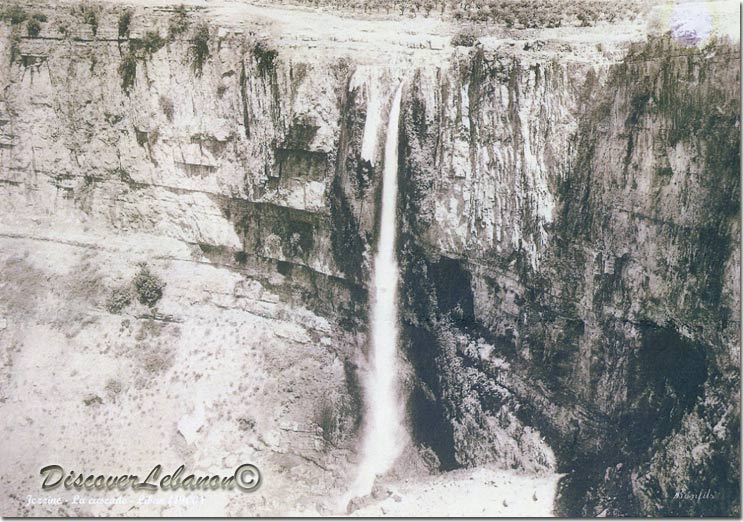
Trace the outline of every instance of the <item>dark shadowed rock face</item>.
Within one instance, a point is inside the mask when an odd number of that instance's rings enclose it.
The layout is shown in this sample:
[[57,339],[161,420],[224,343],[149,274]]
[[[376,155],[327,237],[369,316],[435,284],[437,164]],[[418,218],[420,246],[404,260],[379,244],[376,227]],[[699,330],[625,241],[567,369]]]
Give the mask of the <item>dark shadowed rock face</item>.
[[[584,109],[577,114],[578,127],[567,163],[557,182],[557,214],[537,263],[530,262],[528,253],[517,248],[508,256],[493,252],[483,256],[474,253],[485,248],[482,240],[444,259],[428,253],[425,264],[416,259],[406,262],[406,288],[414,329],[434,332],[438,344],[418,334],[411,338],[411,351],[436,355],[439,366],[433,371],[421,365],[423,380],[432,373],[439,384],[440,399],[456,427],[474,412],[446,406],[476,400],[479,416],[510,404],[523,424],[538,427],[557,454],[558,468],[567,473],[560,490],[557,513],[570,516],[722,514],[739,514],[738,330],[739,297],[736,274],[739,257],[739,110],[737,98],[739,75],[737,46],[714,40],[702,49],[682,46],[663,36],[633,47],[623,62],[608,69],[603,85],[592,84]],[[418,190],[430,176],[416,152],[422,146],[405,149],[410,153],[406,199],[408,242],[403,252],[435,252],[436,224],[421,222],[419,209],[430,196]],[[442,329],[489,342],[510,365],[511,372],[497,371],[487,359],[458,348],[448,359]],[[471,79],[483,92],[502,82],[474,56]],[[415,99],[409,103],[408,137],[433,132],[421,124]],[[480,461],[479,449],[462,447],[455,434],[455,451],[460,465]],[[526,238],[532,223],[544,227],[524,206],[521,211]],[[474,378],[470,386],[455,387],[455,398],[447,394],[448,380],[460,381]],[[683,495],[709,491],[715,498],[697,502]],[[498,389],[511,391],[507,399]]]

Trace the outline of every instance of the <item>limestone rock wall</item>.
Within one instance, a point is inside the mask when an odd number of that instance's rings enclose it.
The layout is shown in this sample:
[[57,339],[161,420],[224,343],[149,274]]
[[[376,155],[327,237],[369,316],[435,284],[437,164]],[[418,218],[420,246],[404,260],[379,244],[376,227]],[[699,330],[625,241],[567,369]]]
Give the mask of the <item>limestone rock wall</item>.
[[[480,448],[463,448],[467,440],[487,438],[493,422],[503,427],[502,408],[508,404],[527,425],[539,428],[555,450],[562,470],[582,469],[565,481],[561,504],[564,514],[685,513],[690,503],[667,504],[674,493],[692,487],[694,476],[704,474],[719,492],[718,502],[691,508],[702,513],[737,505],[737,471],[716,461],[715,450],[737,463],[738,406],[739,306],[739,109],[735,98],[739,75],[737,47],[715,38],[702,48],[686,47],[663,35],[630,47],[624,60],[603,69],[560,64],[502,67],[497,60],[475,52],[465,64],[469,113],[488,123],[480,129],[462,109],[462,120],[440,118],[447,105],[412,97],[406,113],[406,161],[405,237],[407,328],[423,379],[443,401],[443,418],[451,417],[453,405],[473,401],[477,408],[455,412],[453,457],[460,463],[499,458]],[[449,180],[429,160],[438,146],[441,127],[458,129],[470,138],[458,153],[468,158],[462,179]],[[452,329],[470,340],[463,345],[448,338]],[[668,468],[670,460],[685,462],[680,468]],[[452,365],[468,368],[450,373]]]

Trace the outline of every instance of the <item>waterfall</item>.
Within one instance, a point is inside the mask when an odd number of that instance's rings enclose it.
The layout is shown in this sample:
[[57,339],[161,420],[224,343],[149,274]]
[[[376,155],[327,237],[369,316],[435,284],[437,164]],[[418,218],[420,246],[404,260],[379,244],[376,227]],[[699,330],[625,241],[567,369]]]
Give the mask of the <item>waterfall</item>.
[[395,91],[389,116],[385,147],[380,230],[373,270],[371,313],[371,348],[369,352],[369,366],[363,380],[366,402],[366,411],[360,464],[357,479],[351,490],[351,496],[367,495],[372,489],[376,476],[389,470],[408,442],[408,436],[404,424],[404,404],[400,395],[398,372],[398,319],[397,298],[399,275],[396,257],[398,149],[398,133],[402,84]]

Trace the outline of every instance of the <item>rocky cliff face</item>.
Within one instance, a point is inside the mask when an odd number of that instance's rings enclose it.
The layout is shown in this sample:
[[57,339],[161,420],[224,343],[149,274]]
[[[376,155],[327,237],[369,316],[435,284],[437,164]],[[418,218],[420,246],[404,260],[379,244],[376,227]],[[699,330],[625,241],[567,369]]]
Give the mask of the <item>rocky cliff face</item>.
[[[471,448],[466,441],[487,440],[501,408],[515,400],[519,419],[540,429],[556,451],[560,470],[577,470],[564,481],[559,508],[567,515],[720,513],[738,504],[738,420],[739,287],[739,117],[735,86],[739,80],[737,47],[723,41],[712,41],[703,49],[683,47],[665,35],[631,47],[625,59],[601,72],[586,68],[572,78],[567,67],[506,67],[480,53],[473,54],[467,70],[469,112],[481,119],[463,119],[472,147],[461,181],[441,182],[448,170],[426,162],[426,148],[438,142],[441,129],[457,124],[421,118],[418,98],[411,101],[406,135],[412,140],[407,161],[407,285],[411,350],[436,359],[429,381],[443,383],[444,417],[454,418],[455,460],[460,464],[488,459],[498,444]],[[666,502],[678,492],[700,488],[717,492],[715,501],[702,505],[689,501]],[[476,407],[466,412],[459,405],[473,399]],[[451,341],[451,331],[468,339]],[[459,245],[450,240],[455,229]],[[457,447],[457,430],[464,431]]]
[[[529,33],[468,48],[397,51],[393,59],[321,51],[311,57],[275,39],[262,23],[230,24],[192,10],[182,31],[172,29],[176,12],[169,8],[137,8],[122,32],[123,6],[104,6],[91,25],[90,8],[28,6],[48,15],[40,33],[27,37],[22,24],[0,24],[0,168],[5,272],[69,280],[70,289],[48,290],[76,311],[82,329],[67,333],[65,359],[85,351],[83,339],[110,351],[122,321],[148,332],[122,350],[131,356],[148,336],[167,353],[152,355],[170,363],[146,365],[143,393],[160,393],[159,379],[196,380],[184,351],[212,341],[205,331],[216,317],[232,321],[219,344],[258,348],[257,361],[235,358],[244,373],[257,372],[255,396],[282,402],[281,409],[267,414],[257,397],[245,410],[260,412],[227,421],[217,416],[208,437],[245,432],[255,458],[288,482],[299,477],[325,490],[340,489],[351,471],[361,398],[356,381],[366,347],[368,282],[375,239],[386,115],[394,88],[404,80],[400,156],[400,262],[403,272],[402,313],[411,432],[427,464],[445,469],[489,463],[527,470],[554,469],[565,472],[557,512],[569,515],[739,514],[739,426],[740,280],[738,46],[721,38],[689,47],[665,35],[633,37],[602,50],[592,42],[569,43],[551,33]],[[140,260],[157,268],[169,284],[159,308],[113,312],[104,305],[113,288],[130,278]],[[23,332],[50,323],[42,308],[16,305],[38,283],[18,277],[6,286],[4,340],[22,354],[32,349]],[[176,455],[204,456],[195,431],[164,423],[182,447]],[[83,261],[107,264],[91,281],[73,278]],[[674,499],[676,492],[710,490],[717,496],[704,503]],[[295,491],[299,505],[327,508],[311,491]],[[229,414],[242,386],[216,399]],[[2,393],[12,401],[25,387],[10,378]],[[265,500],[250,507],[265,514],[285,513]],[[199,333],[193,340],[167,330],[174,324]],[[261,332],[261,347],[240,333],[251,327]],[[48,250],[49,241],[72,249],[67,258]],[[20,363],[9,347],[9,376]],[[140,373],[121,377],[125,391]],[[218,387],[220,370],[204,371]],[[95,418],[87,403],[78,418]]]

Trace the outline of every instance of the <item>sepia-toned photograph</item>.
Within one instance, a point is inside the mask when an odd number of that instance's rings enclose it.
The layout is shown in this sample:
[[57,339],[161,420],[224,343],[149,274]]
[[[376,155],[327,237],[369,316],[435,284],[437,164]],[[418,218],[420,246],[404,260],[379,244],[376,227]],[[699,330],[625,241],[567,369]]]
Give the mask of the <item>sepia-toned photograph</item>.
[[732,0],[0,0],[0,515],[4,517],[570,517],[741,517],[741,110],[740,1]]

